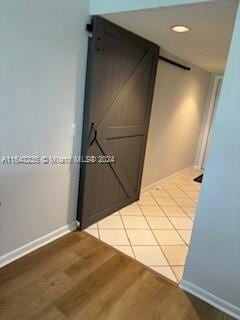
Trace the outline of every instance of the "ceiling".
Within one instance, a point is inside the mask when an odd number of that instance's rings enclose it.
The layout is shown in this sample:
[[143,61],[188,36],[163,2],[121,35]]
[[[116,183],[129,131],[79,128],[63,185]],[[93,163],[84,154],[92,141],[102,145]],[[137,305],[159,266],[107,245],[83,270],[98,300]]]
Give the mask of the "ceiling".
[[[213,73],[221,73],[224,71],[234,23],[238,2],[238,0],[213,0],[213,1],[195,4],[136,11],[104,15],[105,18],[119,25],[156,43],[164,50],[176,56]],[[192,28],[191,32],[185,33],[176,33],[170,30],[170,26],[183,24]]]

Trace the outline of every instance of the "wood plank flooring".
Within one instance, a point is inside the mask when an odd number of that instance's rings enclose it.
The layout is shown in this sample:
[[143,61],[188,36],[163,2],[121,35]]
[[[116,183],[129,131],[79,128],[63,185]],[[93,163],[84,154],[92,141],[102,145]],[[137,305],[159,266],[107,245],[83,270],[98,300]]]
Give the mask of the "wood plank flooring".
[[147,269],[139,263],[101,242],[84,232],[76,231],[55,241],[44,247],[37,250],[0,270],[0,320],[116,320],[208,320],[228,320],[233,319],[198,299],[186,294],[182,290],[162,278],[155,272]]

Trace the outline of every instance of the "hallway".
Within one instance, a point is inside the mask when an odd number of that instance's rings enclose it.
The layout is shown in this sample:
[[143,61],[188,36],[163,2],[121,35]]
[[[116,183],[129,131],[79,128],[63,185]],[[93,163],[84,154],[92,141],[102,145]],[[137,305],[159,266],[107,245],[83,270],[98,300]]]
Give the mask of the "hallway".
[[135,259],[173,281],[178,282],[181,280],[184,268],[185,260],[187,255],[197,203],[200,191],[201,184],[194,182],[192,179],[199,175],[200,171],[190,168],[172,177],[166,178],[162,183],[142,193],[139,201],[119,211],[88,228],[87,232]]

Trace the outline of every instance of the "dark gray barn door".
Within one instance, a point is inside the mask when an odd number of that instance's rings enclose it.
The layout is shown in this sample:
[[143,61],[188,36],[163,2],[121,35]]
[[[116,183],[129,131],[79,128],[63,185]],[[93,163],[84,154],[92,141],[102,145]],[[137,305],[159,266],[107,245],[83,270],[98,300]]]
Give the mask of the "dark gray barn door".
[[[85,228],[106,216],[135,201],[139,198],[146,143],[152,100],[159,50],[158,46],[115,25],[100,17],[93,17],[93,36],[90,41],[89,49],[85,106],[82,151],[83,162],[87,156],[94,156],[95,163],[82,163],[81,168],[78,211],[78,219],[81,224],[81,228]],[[115,162],[102,163],[101,161],[113,160],[104,156],[114,157]]]

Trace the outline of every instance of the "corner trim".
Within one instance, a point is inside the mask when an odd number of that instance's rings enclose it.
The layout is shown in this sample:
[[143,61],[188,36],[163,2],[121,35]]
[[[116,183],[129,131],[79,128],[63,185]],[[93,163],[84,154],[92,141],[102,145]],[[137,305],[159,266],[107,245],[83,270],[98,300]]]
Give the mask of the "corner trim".
[[212,84],[210,84],[209,91],[206,104],[207,109],[206,112],[207,112],[206,117],[203,124],[200,135],[202,135],[202,137],[200,141],[199,142],[197,154],[197,159],[194,161],[197,162],[197,166],[202,170],[204,169],[204,160],[205,154],[207,150],[210,131],[212,130],[213,126],[213,118],[214,112],[217,107],[216,102],[216,98],[218,89],[218,85],[220,80],[223,80],[224,76],[225,75],[215,75],[212,80]]
[[77,229],[77,225],[76,221],[73,221],[73,222],[57,229],[52,232],[51,232],[20,247],[2,256],[0,256],[0,268],[18,259],[39,248],[63,236],[64,235],[69,233]]
[[180,283],[179,287],[185,291],[192,294],[197,297],[213,306],[238,320],[240,320],[240,308],[237,307],[226,301],[203,289],[188,281],[183,279]]

